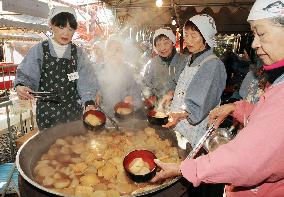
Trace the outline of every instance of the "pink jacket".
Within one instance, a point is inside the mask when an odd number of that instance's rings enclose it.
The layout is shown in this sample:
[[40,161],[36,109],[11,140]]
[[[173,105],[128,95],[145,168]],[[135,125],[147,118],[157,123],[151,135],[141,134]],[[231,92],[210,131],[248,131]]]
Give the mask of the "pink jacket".
[[221,146],[215,151],[195,159],[187,159],[181,163],[181,171],[183,175],[188,181],[192,182],[194,186],[198,186],[201,182],[210,183],[227,183],[226,192],[228,197],[238,197],[263,196],[276,197],[284,196],[284,81],[278,84],[270,87],[260,99],[256,106],[254,106],[243,101],[236,102],[237,107],[233,116],[242,122],[246,118],[249,122],[247,125],[232,141],[225,145]]

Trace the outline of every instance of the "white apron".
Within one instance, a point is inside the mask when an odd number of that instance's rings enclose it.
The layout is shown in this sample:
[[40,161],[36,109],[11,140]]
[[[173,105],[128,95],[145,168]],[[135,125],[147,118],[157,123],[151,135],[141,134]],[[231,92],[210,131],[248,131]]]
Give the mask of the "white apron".
[[[187,66],[186,65],[184,69],[180,75],[175,91],[170,111],[173,112],[178,112],[182,111],[186,109],[184,101],[187,89],[195,75],[198,71],[200,67],[204,64],[204,62],[214,59],[218,58],[217,57],[216,55],[208,55],[204,60],[200,62],[200,64],[193,67]],[[193,148],[196,144],[197,144],[199,140],[204,134],[206,130],[208,122],[208,115],[203,121],[198,124],[194,126],[189,124],[188,120],[186,119],[181,120],[175,127],[174,130],[178,132],[187,139],[190,143]]]

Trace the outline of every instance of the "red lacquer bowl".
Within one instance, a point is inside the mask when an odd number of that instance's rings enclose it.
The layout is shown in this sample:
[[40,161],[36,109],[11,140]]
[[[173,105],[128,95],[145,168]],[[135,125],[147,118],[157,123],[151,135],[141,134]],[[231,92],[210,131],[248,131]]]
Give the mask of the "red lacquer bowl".
[[[97,130],[102,128],[103,127],[104,127],[106,121],[106,117],[104,113],[98,110],[90,110],[88,111],[83,114],[83,123],[86,128],[90,130]],[[86,118],[89,114],[95,115],[100,121],[102,123],[98,125],[92,125],[86,121],[85,122]]]
[[167,116],[163,118],[159,118],[155,117],[155,116],[157,112],[154,110],[150,110],[152,111],[149,111],[147,115],[147,119],[150,124],[157,125],[164,125],[168,123],[168,116]]
[[[132,105],[128,103],[122,102],[117,103],[114,107],[114,111],[115,117],[121,119],[125,120],[128,119],[133,116],[133,113],[134,109],[133,105]],[[124,109],[122,108],[127,109],[131,111],[132,112],[128,114],[124,114],[118,113],[118,109],[121,109],[119,108]]]
[[[123,163],[124,168],[129,178],[136,182],[146,182],[150,180],[156,175],[157,167],[156,162],[155,164],[154,159],[157,159],[155,155],[150,151],[146,150],[135,150],[131,152],[124,158]],[[150,168],[150,172],[146,174],[142,175],[138,175],[134,174],[129,170],[129,166],[132,161],[137,158],[142,158],[143,160],[143,161],[148,163]]]

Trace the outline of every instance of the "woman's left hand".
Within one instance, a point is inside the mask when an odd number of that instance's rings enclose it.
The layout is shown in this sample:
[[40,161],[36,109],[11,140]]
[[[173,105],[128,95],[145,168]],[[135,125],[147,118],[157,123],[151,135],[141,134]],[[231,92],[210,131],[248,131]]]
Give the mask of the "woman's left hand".
[[133,105],[133,97],[131,96],[126,96],[124,99],[125,104],[126,103],[130,103],[128,104]]
[[154,160],[158,167],[162,168],[161,169],[151,181],[152,182],[157,182],[171,177],[175,177],[181,175],[180,169],[180,165],[176,163],[164,163],[157,159]]
[[188,117],[188,113],[184,111],[182,112],[171,112],[167,115],[169,115],[168,122],[166,125],[163,125],[161,126],[167,128],[172,127],[178,124],[179,121]]

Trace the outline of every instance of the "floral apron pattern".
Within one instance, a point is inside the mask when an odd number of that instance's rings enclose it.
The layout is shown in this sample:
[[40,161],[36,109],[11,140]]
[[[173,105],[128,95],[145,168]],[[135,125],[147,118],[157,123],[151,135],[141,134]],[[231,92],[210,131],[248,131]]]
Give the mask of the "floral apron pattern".
[[264,92],[264,90],[260,89],[259,86],[259,80],[255,79],[253,79],[249,85],[248,88],[248,93],[246,97],[243,99],[251,103],[256,103],[260,100],[259,99]]
[[[173,99],[171,106],[171,112],[177,112],[185,110],[185,105],[184,101],[186,93],[187,90],[192,80],[199,69],[203,64],[205,62],[211,59],[213,59],[218,58],[214,55],[210,55],[207,57],[199,64],[195,66],[186,66],[180,75],[175,91]],[[193,148],[196,144],[197,144],[199,140],[204,134],[206,130],[208,122],[208,118],[207,116],[204,120],[197,125],[194,126],[189,124],[188,120],[186,119],[181,120],[175,127],[174,130],[178,132],[187,139],[190,143]],[[189,61],[190,63],[190,57],[189,59],[188,63]]]
[[79,119],[82,116],[83,110],[80,100],[80,97],[77,90],[77,79],[73,80],[69,80],[67,74],[69,74],[77,72],[77,52],[75,44],[71,44],[71,59],[53,57],[50,53],[48,40],[42,43],[43,49],[43,62],[41,72],[41,76],[39,84],[39,91],[44,92],[50,92],[55,93],[60,95],[61,102],[45,101],[41,100],[37,100],[36,117],[37,123],[40,130],[54,126],[59,123],[63,123]]

